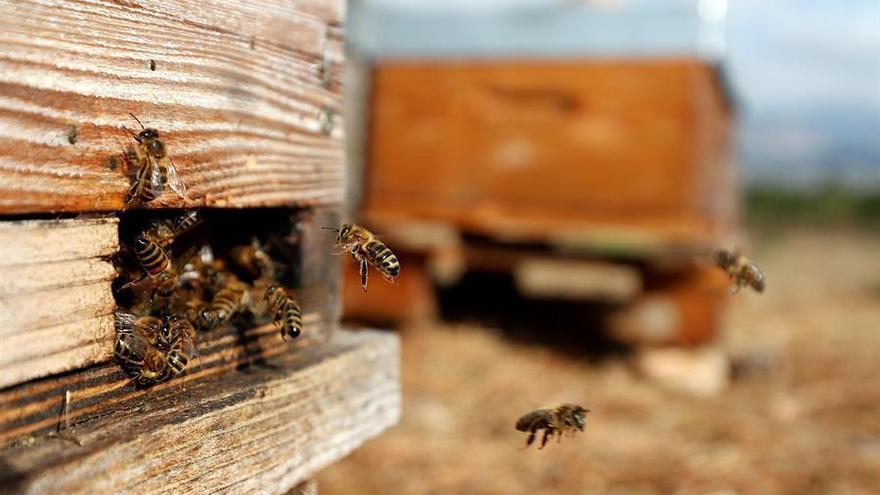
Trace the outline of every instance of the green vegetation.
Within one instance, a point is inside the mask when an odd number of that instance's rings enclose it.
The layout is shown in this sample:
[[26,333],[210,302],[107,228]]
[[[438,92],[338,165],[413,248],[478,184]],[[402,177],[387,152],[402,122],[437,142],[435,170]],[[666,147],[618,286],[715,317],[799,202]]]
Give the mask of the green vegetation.
[[745,193],[745,210],[747,222],[753,226],[778,225],[792,225],[810,227],[848,227],[880,227],[880,188],[867,191],[856,191],[837,184],[831,183],[812,190],[802,191],[769,185],[752,186]]

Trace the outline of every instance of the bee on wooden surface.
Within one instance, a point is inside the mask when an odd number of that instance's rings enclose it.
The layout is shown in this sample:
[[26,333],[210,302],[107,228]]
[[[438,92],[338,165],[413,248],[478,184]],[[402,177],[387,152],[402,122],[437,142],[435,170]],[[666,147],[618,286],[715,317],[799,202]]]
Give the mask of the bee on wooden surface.
[[145,273],[144,277],[124,285],[121,289],[126,289],[139,283],[145,279],[149,280],[160,294],[167,295],[176,289],[178,282],[178,277],[172,260],[165,250],[158,244],[145,236],[141,235],[135,239],[133,250],[135,257]]
[[196,335],[195,330],[191,322],[186,318],[176,315],[171,315],[168,319],[169,336],[165,353],[166,364],[172,376],[176,376],[184,371],[192,358],[197,352],[195,343]]
[[186,201],[186,187],[182,180],[178,177],[176,169],[168,154],[164,144],[159,138],[159,133],[156,129],[146,128],[134,115],[130,114],[143,129],[137,134],[127,129],[137,142],[137,146],[126,153],[126,161],[135,163],[137,170],[135,181],[126,196],[125,202],[129,203],[137,199],[143,202],[149,202],[161,196],[166,184],[180,197]]
[[235,246],[230,253],[232,260],[256,279],[271,278],[275,277],[275,263],[256,238],[254,238],[251,244],[247,245]]
[[715,264],[726,272],[731,280],[735,283],[730,290],[731,294],[736,294],[742,288],[748,286],[759,293],[763,293],[766,287],[766,281],[764,273],[759,269],[757,265],[738,252],[733,252],[723,249],[721,249],[715,252]]
[[153,221],[148,229],[142,235],[164,248],[171,244],[176,238],[198,226],[202,221],[197,210],[192,210],[184,213],[172,219],[166,219]]
[[145,386],[155,384],[166,380],[171,377],[171,371],[168,365],[166,354],[155,346],[148,346],[143,359],[140,363],[129,363],[125,367],[133,377],[135,383],[141,386]]
[[199,326],[202,330],[210,330],[228,321],[234,314],[243,310],[249,306],[250,302],[250,293],[248,285],[230,275],[230,277],[225,287],[215,294],[210,304],[199,312],[197,317]]
[[352,224],[344,224],[339,228],[323,228],[337,231],[336,245],[351,254],[355,262],[359,264],[363,292],[367,291],[368,265],[373,265],[388,281],[392,281],[400,274],[400,265],[398,260],[391,250],[372,233],[365,228]]
[[273,323],[277,324],[282,322],[282,338],[289,337],[293,339],[297,338],[301,333],[302,327],[302,315],[301,308],[293,297],[281,286],[277,284],[272,284],[266,291],[266,297],[270,310],[274,315]]
[[591,411],[575,404],[566,403],[552,408],[542,408],[527,413],[518,419],[516,426],[517,431],[530,432],[526,444],[527,448],[535,441],[538,430],[544,430],[540,450],[544,447],[553,434],[557,435],[559,441],[564,433],[569,433],[573,435],[576,431],[583,431],[587,414]]
[[117,336],[114,349],[114,353],[117,358],[126,363],[138,365],[142,364],[148,348],[157,345],[161,335],[167,331],[167,325],[159,318],[148,316],[139,316],[129,313],[118,311],[115,315],[115,327]]

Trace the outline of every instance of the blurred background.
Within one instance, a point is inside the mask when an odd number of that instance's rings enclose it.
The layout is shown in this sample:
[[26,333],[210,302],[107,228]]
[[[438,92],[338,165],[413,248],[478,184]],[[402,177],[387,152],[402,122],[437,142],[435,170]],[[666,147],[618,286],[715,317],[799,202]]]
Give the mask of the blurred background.
[[[361,292],[356,266],[344,257],[345,321],[394,329],[402,335],[404,414],[401,424],[318,477],[323,494],[470,493],[880,493],[880,153],[880,4],[875,0],[468,0],[351,0],[347,22],[350,63],[347,88],[351,217],[380,235],[401,259],[402,272],[393,286],[372,272],[367,294]],[[563,401],[592,408],[585,433],[540,450],[524,448],[525,436],[512,427],[521,414]],[[767,291],[730,294],[728,278],[711,263],[713,249],[739,249],[767,274]]]

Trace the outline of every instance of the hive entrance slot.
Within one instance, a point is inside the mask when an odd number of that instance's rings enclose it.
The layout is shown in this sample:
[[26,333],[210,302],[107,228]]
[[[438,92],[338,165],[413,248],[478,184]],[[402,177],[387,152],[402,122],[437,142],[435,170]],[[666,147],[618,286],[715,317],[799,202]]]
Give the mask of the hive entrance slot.
[[329,258],[332,236],[319,233],[314,209],[272,209],[212,210],[143,210],[124,212],[120,218],[119,231],[121,248],[114,260],[119,275],[112,286],[117,305],[115,354],[117,360],[138,384],[145,386],[172,379],[202,363],[217,361],[205,355],[223,351],[225,361],[232,354],[240,355],[239,368],[266,362],[266,358],[287,348],[290,342],[322,340],[325,335],[302,333],[303,321],[332,320],[334,276],[327,266],[306,266],[304,245],[321,260]]

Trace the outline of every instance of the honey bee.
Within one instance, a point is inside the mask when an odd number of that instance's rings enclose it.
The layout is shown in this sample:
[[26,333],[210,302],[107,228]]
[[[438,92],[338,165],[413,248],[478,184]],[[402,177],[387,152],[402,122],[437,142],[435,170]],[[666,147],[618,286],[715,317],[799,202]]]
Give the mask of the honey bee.
[[721,249],[715,252],[715,264],[727,273],[731,281],[736,282],[730,289],[731,294],[736,294],[742,287],[749,286],[757,292],[762,294],[766,287],[766,281],[764,273],[759,269],[757,265],[739,253]]
[[373,265],[388,281],[392,281],[400,274],[400,265],[397,258],[388,247],[378,239],[375,235],[364,228],[353,224],[344,224],[339,228],[324,227],[324,229],[337,230],[336,244],[345,251],[350,252],[354,261],[360,265],[360,272],[362,289],[366,293],[368,276],[368,265]]
[[169,219],[159,220],[152,222],[150,228],[143,233],[143,236],[151,240],[161,247],[166,247],[172,243],[176,238],[198,226],[202,221],[197,210],[193,210],[184,213],[173,219]]
[[147,316],[141,317],[128,313],[116,312],[116,319],[117,338],[114,352],[117,358],[122,362],[125,369],[131,373],[135,382],[142,386],[163,381],[170,377],[165,354],[158,347],[160,335],[167,331],[167,324],[161,319]]
[[240,266],[257,279],[268,278],[274,277],[275,271],[275,263],[263,248],[255,237],[250,245],[237,246],[231,250],[231,258]]
[[271,311],[274,315],[273,323],[282,323],[282,338],[289,337],[293,339],[297,338],[301,333],[302,327],[302,315],[301,310],[298,304],[283,287],[277,284],[272,284],[266,291],[266,297]]
[[139,316],[129,313],[118,311],[115,315],[115,325],[117,336],[114,349],[114,353],[117,358],[126,363],[138,365],[142,364],[148,348],[157,344],[161,335],[167,331],[167,325],[159,318],[148,316]]
[[188,365],[190,360],[197,352],[195,344],[196,335],[195,330],[191,322],[187,319],[176,315],[172,315],[168,319],[169,338],[167,342],[167,350],[165,353],[166,364],[172,376],[176,376],[184,371]]
[[143,386],[154,384],[167,380],[171,377],[171,372],[167,362],[166,354],[154,346],[147,347],[143,358],[140,363],[131,363],[126,365],[126,369],[132,374],[134,380],[138,385]]
[[199,326],[203,330],[210,330],[228,321],[236,313],[249,306],[250,302],[250,292],[248,286],[230,274],[229,279],[225,287],[215,294],[210,304],[199,312],[197,317]]
[[516,430],[530,433],[527,439],[526,448],[535,441],[538,430],[544,430],[540,450],[544,447],[553,434],[557,434],[560,441],[564,433],[569,433],[573,435],[576,431],[583,431],[586,421],[586,415],[591,411],[576,404],[565,403],[552,408],[542,408],[527,413],[518,419],[516,426]]
[[197,256],[185,263],[181,269],[178,278],[180,286],[195,291],[205,291],[212,294],[221,290],[225,287],[228,280],[226,271],[223,262],[214,258],[213,251],[209,245],[203,245]]
[[178,177],[176,169],[167,152],[164,144],[159,138],[159,133],[156,129],[146,128],[134,115],[130,114],[143,129],[137,134],[125,128],[137,140],[137,145],[126,154],[126,159],[129,163],[133,160],[138,168],[135,181],[126,196],[125,202],[129,203],[136,199],[145,202],[152,201],[162,195],[166,184],[180,197],[186,201],[186,187],[182,180]]
[[176,289],[178,282],[177,273],[170,257],[160,245],[141,234],[134,240],[134,256],[145,272],[145,276],[138,280],[130,282],[121,288],[125,289],[132,286],[146,279],[150,280],[157,291],[163,295],[168,295]]

